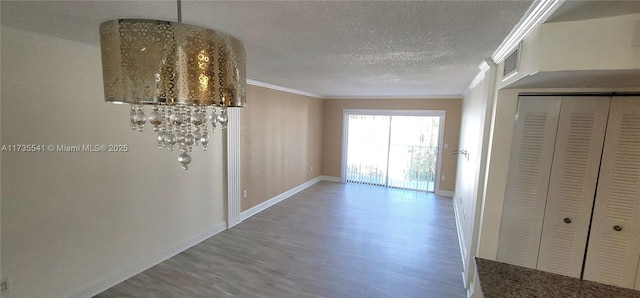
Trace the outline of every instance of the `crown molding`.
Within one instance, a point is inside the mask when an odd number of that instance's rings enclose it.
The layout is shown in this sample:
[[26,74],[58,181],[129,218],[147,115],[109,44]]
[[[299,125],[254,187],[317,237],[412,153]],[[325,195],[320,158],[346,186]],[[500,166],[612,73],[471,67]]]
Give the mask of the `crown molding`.
[[518,47],[520,43],[530,32],[549,18],[566,0],[536,0],[532,5],[525,13],[523,17],[507,36],[494,52],[491,57],[482,62],[479,67],[480,70],[472,82],[470,83],[465,92],[465,96],[483,80],[485,72],[493,66],[502,62],[512,51]]
[[485,73],[492,67],[495,67],[495,63],[492,58],[486,58],[479,66],[480,71],[479,72],[474,79],[470,84],[465,91],[464,96],[465,97],[469,94],[471,90],[477,86],[485,77]]
[[466,98],[471,91],[473,89],[485,78],[485,71],[480,70],[474,79],[470,84],[465,91],[464,96]]
[[480,71],[485,72],[495,65],[495,63],[493,59],[491,58],[486,58],[479,66]]
[[322,98],[326,99],[356,99],[360,100],[377,99],[461,99],[463,96],[460,94],[455,94],[453,95],[449,94],[447,95],[410,95],[406,96],[392,95],[374,95],[366,96],[368,95],[360,96],[326,96]]
[[464,96],[458,94],[450,95],[413,95],[409,96],[387,95],[369,95],[347,96],[325,96],[276,85],[255,80],[247,79],[247,84],[251,85],[295,94],[322,99],[460,99]]
[[503,61],[519,44],[532,30],[545,21],[566,1],[564,0],[536,0],[526,12],[522,19],[519,22],[513,29],[492,55],[491,57],[497,64]]
[[324,99],[325,97],[321,95],[316,94],[290,88],[280,86],[264,82],[250,79],[247,79],[247,84],[255,86],[262,87],[270,89],[275,90],[291,93],[315,98]]

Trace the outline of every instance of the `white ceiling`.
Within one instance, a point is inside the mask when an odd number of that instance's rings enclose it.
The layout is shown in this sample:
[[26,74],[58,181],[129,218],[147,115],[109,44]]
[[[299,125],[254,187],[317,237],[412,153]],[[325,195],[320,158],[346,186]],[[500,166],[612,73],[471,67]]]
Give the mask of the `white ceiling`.
[[[460,96],[478,72],[478,64],[491,55],[528,9],[532,1],[296,1],[182,1],[183,22],[195,24],[232,34],[244,42],[247,49],[247,70],[249,79],[327,97],[411,97]],[[172,1],[4,1],[0,2],[1,24],[95,45],[99,45],[98,26],[103,21],[120,18],[146,18],[176,20],[176,3]]]

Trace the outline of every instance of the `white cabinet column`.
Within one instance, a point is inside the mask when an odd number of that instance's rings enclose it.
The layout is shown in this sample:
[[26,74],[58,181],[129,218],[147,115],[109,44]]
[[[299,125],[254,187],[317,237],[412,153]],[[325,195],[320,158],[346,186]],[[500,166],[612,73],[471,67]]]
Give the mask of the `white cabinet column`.
[[227,134],[227,226],[229,229],[242,221],[241,214],[241,184],[240,133],[240,126],[241,108],[227,108],[228,120],[226,132]]

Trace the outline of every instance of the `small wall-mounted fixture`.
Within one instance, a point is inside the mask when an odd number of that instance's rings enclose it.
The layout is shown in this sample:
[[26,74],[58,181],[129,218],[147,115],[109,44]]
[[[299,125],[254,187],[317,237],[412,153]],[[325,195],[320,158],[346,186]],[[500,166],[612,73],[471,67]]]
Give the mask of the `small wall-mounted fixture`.
[[450,155],[464,155],[467,160],[469,158],[469,154],[467,150],[452,150],[450,153]]

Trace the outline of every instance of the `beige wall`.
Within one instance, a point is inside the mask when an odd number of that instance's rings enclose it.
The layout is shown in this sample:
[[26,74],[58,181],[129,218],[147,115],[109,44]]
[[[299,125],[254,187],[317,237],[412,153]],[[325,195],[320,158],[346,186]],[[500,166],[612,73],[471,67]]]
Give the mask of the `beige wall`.
[[2,297],[62,297],[66,295],[88,297],[102,286],[109,286],[134,273],[144,265],[153,265],[193,240],[225,226],[222,134],[218,132],[213,137],[209,151],[194,150],[189,171],[181,171],[176,152],[158,151],[154,132],[148,127],[144,133],[131,131],[127,106],[104,103],[99,47],[16,30],[3,26],[1,50],[2,144],[125,144],[130,147],[127,153],[48,152],[32,153],[2,152],[1,196],[2,208],[1,276],[9,279],[10,291]]
[[460,133],[460,147],[468,151],[469,155],[467,159],[463,156],[458,157],[457,172],[454,200],[461,249],[465,273],[473,261],[471,255],[474,250],[472,246],[473,238],[472,240],[476,211],[479,169],[480,163],[485,120],[482,113],[486,113],[486,96],[485,79],[484,79],[470,90],[463,100],[461,128]]
[[242,190],[247,190],[247,197],[242,199],[242,210],[244,211],[320,175],[322,171],[321,157],[323,100],[285,92],[254,86],[248,86],[247,97],[248,106],[241,111],[241,175]]
[[450,151],[458,148],[459,135],[461,118],[461,99],[325,99],[324,104],[324,125],[322,150],[323,158],[323,175],[341,177],[341,167],[343,131],[343,113],[345,109],[370,109],[419,110],[446,110],[444,134],[444,143],[448,144],[448,149],[443,150],[441,165],[441,175],[445,175],[446,179],[440,182],[440,190],[454,191],[455,187],[457,157],[449,155]]

